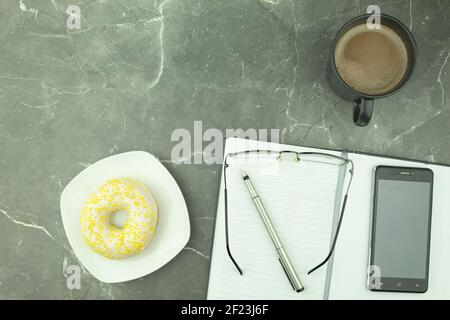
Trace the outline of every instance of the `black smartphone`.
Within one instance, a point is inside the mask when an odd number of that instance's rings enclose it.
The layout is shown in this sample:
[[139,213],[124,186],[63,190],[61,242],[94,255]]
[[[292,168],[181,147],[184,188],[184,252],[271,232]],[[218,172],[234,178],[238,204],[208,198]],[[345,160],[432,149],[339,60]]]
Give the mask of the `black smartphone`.
[[374,178],[374,194],[373,198],[369,257],[368,288],[373,291],[406,292],[425,293],[428,287],[432,208],[433,188],[433,173],[430,169],[384,166],[379,166],[375,169]]

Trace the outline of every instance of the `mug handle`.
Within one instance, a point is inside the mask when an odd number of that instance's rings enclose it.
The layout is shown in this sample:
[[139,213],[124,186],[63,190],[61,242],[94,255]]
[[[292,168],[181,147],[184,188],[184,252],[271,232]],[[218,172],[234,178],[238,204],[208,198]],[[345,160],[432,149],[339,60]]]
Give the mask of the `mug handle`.
[[354,124],[358,126],[363,127],[367,126],[370,121],[372,116],[374,103],[374,99],[359,98],[354,100],[353,107],[353,118]]

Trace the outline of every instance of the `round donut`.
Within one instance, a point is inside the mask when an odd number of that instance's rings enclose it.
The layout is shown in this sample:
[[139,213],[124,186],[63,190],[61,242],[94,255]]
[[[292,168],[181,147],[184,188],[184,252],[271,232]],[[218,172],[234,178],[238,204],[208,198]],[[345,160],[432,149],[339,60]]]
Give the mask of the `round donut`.
[[[87,245],[95,251],[105,257],[112,259],[123,259],[140,253],[146,246],[154,234],[157,223],[157,205],[152,195],[147,187],[141,183],[131,179],[126,178],[109,180],[95,191],[87,200],[82,208],[80,217],[81,231]],[[111,214],[120,211],[125,211],[128,216],[124,226],[121,228],[111,223]]]

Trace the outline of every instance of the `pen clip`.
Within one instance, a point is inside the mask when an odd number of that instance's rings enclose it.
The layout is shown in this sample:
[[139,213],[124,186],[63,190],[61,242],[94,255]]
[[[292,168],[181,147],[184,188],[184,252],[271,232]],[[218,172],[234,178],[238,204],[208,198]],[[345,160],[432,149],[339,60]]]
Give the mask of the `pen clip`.
[[292,280],[290,276],[287,271],[286,267],[283,262],[280,256],[278,259],[288,279],[294,291],[296,291],[296,289]]

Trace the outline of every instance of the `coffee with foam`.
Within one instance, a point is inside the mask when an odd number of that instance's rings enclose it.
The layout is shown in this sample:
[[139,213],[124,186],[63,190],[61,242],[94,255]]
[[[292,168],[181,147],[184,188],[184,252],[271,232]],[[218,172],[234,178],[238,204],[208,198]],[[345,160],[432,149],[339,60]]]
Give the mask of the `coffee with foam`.
[[337,44],[335,50],[335,62],[337,70],[342,79],[351,87],[358,92],[368,95],[382,95],[395,90],[402,81],[407,71],[408,65],[408,51],[401,37],[394,31],[387,26],[383,26],[379,29],[369,29],[366,24],[361,24],[350,29],[342,35]]

